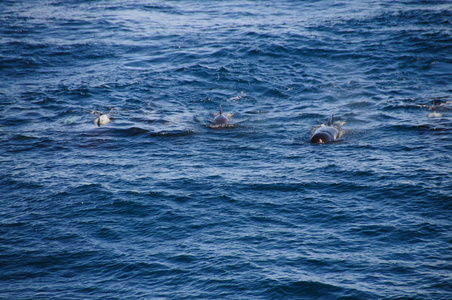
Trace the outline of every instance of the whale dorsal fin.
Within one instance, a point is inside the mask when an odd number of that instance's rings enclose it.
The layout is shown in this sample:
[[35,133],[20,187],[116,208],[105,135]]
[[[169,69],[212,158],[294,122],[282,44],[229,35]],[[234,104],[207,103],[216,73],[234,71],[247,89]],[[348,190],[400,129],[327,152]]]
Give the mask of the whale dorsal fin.
[[334,125],[333,124],[333,114],[329,117],[327,125],[330,126]]
[[222,115],[222,109],[220,104],[219,109],[219,114]]

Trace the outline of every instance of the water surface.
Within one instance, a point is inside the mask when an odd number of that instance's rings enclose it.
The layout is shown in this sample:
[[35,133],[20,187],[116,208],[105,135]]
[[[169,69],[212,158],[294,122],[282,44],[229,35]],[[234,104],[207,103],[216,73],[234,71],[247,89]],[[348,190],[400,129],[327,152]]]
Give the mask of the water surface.
[[[445,1],[214,1],[1,1],[0,8],[0,188],[2,208],[0,214],[0,299],[95,299],[99,298],[228,299],[450,299],[452,295],[452,177],[451,173],[452,63],[452,5]],[[314,146],[308,142],[311,129],[325,122],[332,113],[345,131],[342,142]],[[206,126],[220,105],[231,116],[234,126],[217,130]],[[109,114],[111,122],[98,128],[93,122],[100,114]]]

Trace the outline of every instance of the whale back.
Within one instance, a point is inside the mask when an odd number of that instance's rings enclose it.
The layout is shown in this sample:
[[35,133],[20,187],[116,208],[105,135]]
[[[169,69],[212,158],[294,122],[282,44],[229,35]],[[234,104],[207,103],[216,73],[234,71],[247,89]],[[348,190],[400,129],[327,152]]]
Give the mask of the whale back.
[[317,128],[311,136],[310,141],[312,143],[320,143],[320,144],[333,142],[339,138],[341,134],[340,130],[333,125],[333,113],[328,119],[327,125],[323,125]]
[[213,119],[212,123],[214,124],[221,125],[228,124],[229,120],[227,117],[222,114],[222,109],[220,104],[219,110],[219,114]]
[[94,124],[97,124],[95,125],[100,126],[106,124],[110,122],[110,119],[107,114],[103,114],[101,115],[97,118],[95,119]]

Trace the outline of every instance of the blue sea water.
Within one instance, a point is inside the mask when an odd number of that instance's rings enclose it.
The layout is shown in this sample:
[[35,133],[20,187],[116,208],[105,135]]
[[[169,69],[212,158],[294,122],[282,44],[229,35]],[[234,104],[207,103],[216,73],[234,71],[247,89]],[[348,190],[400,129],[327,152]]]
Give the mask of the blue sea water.
[[[0,7],[0,299],[421,299],[452,299],[452,4],[448,1],[387,0],[226,1],[125,1],[1,0]],[[310,130],[327,120],[331,113],[346,132],[340,142],[315,146],[309,143]],[[206,126],[220,105],[232,117],[233,127],[217,129]],[[98,127],[93,120],[102,114],[108,114],[112,122]]]

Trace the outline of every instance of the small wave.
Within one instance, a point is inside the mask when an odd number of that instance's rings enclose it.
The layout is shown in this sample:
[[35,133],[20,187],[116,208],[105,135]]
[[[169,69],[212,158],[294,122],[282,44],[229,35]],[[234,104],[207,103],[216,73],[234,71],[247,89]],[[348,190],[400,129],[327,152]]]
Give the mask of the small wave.
[[37,137],[23,134],[19,134],[17,135],[16,135],[12,137],[11,136],[11,140],[18,141],[23,141],[36,140],[40,139]]
[[383,109],[385,110],[408,109],[417,109],[421,108],[423,109],[427,109],[431,111],[452,111],[452,98],[449,96],[443,96],[441,97],[413,98],[391,99],[387,100]]
[[132,128],[122,129],[118,129],[117,132],[124,136],[136,136],[148,133],[149,131],[145,129],[137,127],[130,127]]
[[99,137],[101,136],[105,138],[108,137],[124,137],[124,138],[138,136],[163,137],[170,137],[189,136],[195,133],[191,130],[187,130],[155,131],[151,131],[151,130],[138,127],[122,128],[101,127],[81,134],[82,137]]
[[207,128],[216,129],[223,129],[234,128],[238,126],[237,124],[207,124],[206,126]]
[[149,10],[161,10],[167,12],[171,12],[174,8],[174,7],[167,5],[162,4],[158,4],[154,3],[155,4],[147,4],[143,6],[144,9]]
[[148,62],[144,61],[131,61],[133,62],[128,62],[124,64],[125,67],[129,69],[144,70],[149,69],[151,66]]
[[249,110],[251,111],[245,111],[245,113],[250,114],[266,114],[269,112],[267,111],[261,111],[257,110],[255,111]]
[[185,137],[193,135],[195,133],[191,130],[177,130],[173,131],[165,131],[153,132],[149,134],[149,136],[154,137]]
[[326,298],[337,299],[345,296],[352,298],[370,299],[376,296],[369,294],[356,290],[316,281],[297,281],[295,282],[280,284],[275,286],[267,290],[267,292],[271,293],[273,298],[288,298],[299,297],[313,299],[322,298]]

